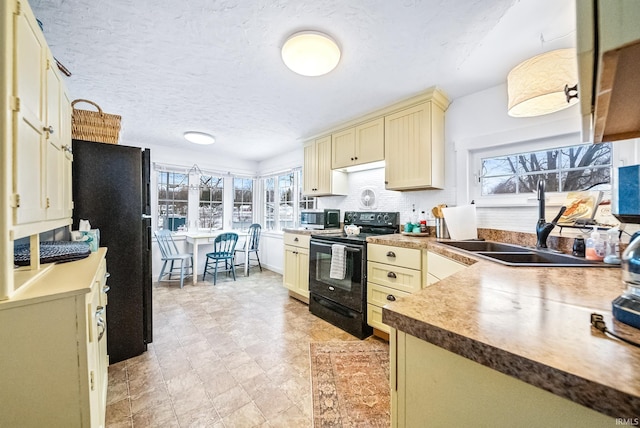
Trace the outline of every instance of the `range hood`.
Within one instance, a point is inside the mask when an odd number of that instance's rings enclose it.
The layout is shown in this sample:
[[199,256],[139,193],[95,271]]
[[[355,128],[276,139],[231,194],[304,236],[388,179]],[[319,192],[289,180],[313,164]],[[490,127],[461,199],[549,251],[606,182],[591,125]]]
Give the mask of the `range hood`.
[[640,77],[637,70],[640,59],[640,0],[576,0],[577,12],[577,47],[579,78],[579,91],[582,119],[582,133],[583,141],[596,143],[613,141],[640,137]]

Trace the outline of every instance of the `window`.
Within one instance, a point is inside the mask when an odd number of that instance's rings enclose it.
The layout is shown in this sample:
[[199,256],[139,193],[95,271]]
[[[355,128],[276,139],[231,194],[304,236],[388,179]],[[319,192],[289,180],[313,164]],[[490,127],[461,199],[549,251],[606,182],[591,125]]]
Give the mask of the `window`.
[[281,230],[285,228],[295,227],[301,209],[314,209],[316,205],[316,199],[312,197],[306,197],[302,195],[302,187],[301,172],[296,170],[279,175],[262,178],[264,191],[263,195],[264,203],[264,222],[266,230]]
[[264,179],[263,180],[264,184],[265,218],[264,222],[265,224],[265,230],[276,230],[275,204],[275,189],[276,177],[269,177]]
[[224,181],[222,177],[207,175],[200,175],[199,198],[199,208],[198,221],[199,227],[207,229],[223,229],[223,209]]
[[546,190],[552,192],[562,192],[586,190],[602,184],[607,184],[611,183],[612,165],[612,147],[610,142],[602,144],[585,144],[563,147],[549,148],[544,150],[484,157],[480,157],[481,171],[479,179],[481,196],[512,194],[521,194],[535,192],[537,188],[537,182],[541,179],[546,179]]
[[181,229],[185,226],[188,216],[188,196],[189,192],[188,179],[188,175],[182,173],[162,171],[158,173],[158,229],[168,229],[174,231]]
[[279,224],[281,229],[294,226],[294,195],[296,195],[294,179],[294,172],[286,175],[282,175],[278,177],[279,205]]
[[253,222],[253,179],[247,178],[233,178],[233,190],[234,190],[232,226],[233,229],[247,229]]

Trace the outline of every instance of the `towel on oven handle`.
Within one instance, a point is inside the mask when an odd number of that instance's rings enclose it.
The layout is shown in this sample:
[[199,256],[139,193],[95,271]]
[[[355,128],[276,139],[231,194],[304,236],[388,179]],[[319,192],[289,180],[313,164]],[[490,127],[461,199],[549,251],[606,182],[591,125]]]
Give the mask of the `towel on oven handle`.
[[337,279],[341,280],[345,278],[346,272],[346,246],[339,244],[331,244],[332,251],[330,271],[330,275],[329,275],[331,279]]

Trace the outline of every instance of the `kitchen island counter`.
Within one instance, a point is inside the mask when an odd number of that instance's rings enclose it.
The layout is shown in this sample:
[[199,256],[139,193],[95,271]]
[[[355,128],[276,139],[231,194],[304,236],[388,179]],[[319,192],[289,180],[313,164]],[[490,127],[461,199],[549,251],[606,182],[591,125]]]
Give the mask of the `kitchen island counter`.
[[427,249],[468,264],[467,268],[412,295],[386,305],[383,310],[383,322],[398,330],[470,360],[614,418],[640,418],[640,349],[609,337],[591,327],[590,316],[594,311],[603,315],[609,329],[632,340],[640,341],[640,331],[614,320],[611,313],[611,301],[624,291],[620,269],[602,268],[564,268],[508,267],[493,262],[475,259],[471,254],[440,245],[434,238],[422,238],[398,235],[389,235],[369,240],[373,243]]

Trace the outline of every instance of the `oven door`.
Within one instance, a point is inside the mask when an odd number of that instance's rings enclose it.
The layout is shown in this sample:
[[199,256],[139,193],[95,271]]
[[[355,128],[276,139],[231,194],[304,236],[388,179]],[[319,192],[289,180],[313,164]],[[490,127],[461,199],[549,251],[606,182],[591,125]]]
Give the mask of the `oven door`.
[[335,279],[330,277],[330,273],[332,254],[332,242],[319,240],[312,238],[310,242],[309,267],[309,291],[359,312],[363,312],[366,299],[364,294],[366,285],[366,274],[364,270],[366,263],[366,244],[359,245],[345,244],[346,252],[345,256],[346,272],[344,279]]

